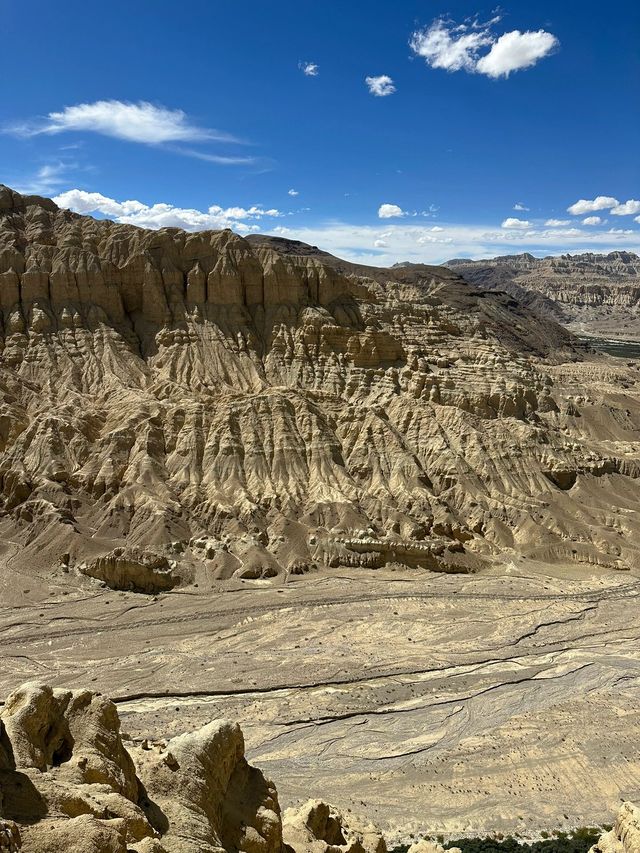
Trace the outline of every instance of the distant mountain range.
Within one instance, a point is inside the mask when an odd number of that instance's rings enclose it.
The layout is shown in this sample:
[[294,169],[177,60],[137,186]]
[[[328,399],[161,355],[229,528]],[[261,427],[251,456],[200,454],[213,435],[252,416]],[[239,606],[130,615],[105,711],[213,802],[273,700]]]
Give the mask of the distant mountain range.
[[558,321],[574,332],[599,336],[640,340],[640,257],[634,253],[619,251],[606,254],[589,253],[538,258],[528,253],[504,256],[483,260],[453,259],[444,264],[470,282],[486,289],[506,291],[523,303]]

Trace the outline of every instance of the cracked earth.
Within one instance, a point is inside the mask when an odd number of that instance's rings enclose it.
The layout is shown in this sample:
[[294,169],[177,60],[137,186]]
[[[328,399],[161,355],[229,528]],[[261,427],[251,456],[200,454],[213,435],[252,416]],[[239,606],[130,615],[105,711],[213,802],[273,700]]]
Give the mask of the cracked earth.
[[278,781],[283,806],[316,796],[369,815],[395,840],[423,832],[478,835],[495,831],[528,833],[605,821],[620,798],[640,798],[640,762],[637,749],[640,732],[640,574],[553,568],[530,562],[505,563],[477,576],[436,575],[420,571],[333,570],[271,586],[259,582],[227,583],[202,593],[194,588],[153,597],[102,589],[93,581],[80,588],[62,576],[32,572],[29,580],[12,569],[12,547],[7,543],[0,583],[0,635],[3,651],[0,696],[25,680],[42,679],[59,686],[96,688],[116,699],[127,734],[135,739],[169,737],[222,716],[238,720],[245,731],[250,759]]

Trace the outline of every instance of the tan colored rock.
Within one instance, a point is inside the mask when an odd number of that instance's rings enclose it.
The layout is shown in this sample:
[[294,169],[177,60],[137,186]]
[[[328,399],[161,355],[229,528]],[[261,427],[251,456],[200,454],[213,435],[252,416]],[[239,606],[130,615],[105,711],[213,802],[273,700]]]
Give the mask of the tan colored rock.
[[22,840],[18,826],[12,821],[0,819],[0,849],[1,853],[16,853],[22,849]]
[[47,685],[28,683],[8,696],[0,715],[10,742],[15,768],[19,770],[32,768],[44,772],[54,768],[57,775],[75,783],[104,784],[135,803],[138,795],[138,783],[133,762],[124,747],[120,735],[120,724],[116,708],[107,698],[89,691],[69,691],[51,688]]
[[124,821],[117,819],[102,820],[87,814],[67,820],[45,821],[24,831],[24,849],[32,853],[51,853],[56,850],[65,853],[127,853],[126,832]]
[[204,853],[221,849],[243,851],[247,853],[279,853],[282,841],[280,812],[275,788],[257,769],[250,766],[244,757],[244,741],[239,725],[225,721],[214,721],[198,731],[173,738],[164,749],[140,750],[135,754],[148,796],[165,816],[168,828],[161,841],[174,853]]
[[179,736],[162,745],[133,749],[137,767],[121,741],[116,707],[103,696],[85,691],[66,691],[28,683],[10,694],[2,711],[4,760],[0,772],[0,851],[20,850],[20,841],[30,853],[50,853],[58,850],[73,853],[200,853],[227,851],[247,853],[282,853],[282,827],[276,789],[244,756],[244,740],[238,724],[217,720],[195,732]]
[[447,266],[478,286],[506,290],[524,304],[529,304],[553,319],[580,333],[618,338],[639,339],[640,257],[633,252],[615,251],[605,254],[587,253],[557,257],[536,258],[528,253],[477,261],[458,259],[447,262]]
[[283,836],[285,844],[297,853],[386,853],[387,848],[384,839],[378,830],[371,823],[365,823],[350,815],[348,819],[332,806],[320,800],[310,800],[300,807],[287,809],[283,816]]
[[[0,502],[7,540],[26,544],[14,561],[28,575],[36,563],[58,565],[61,552],[71,555],[65,582],[89,587],[85,573],[121,591],[168,592],[178,584],[223,582],[257,584],[282,575],[338,565],[368,568],[403,565],[422,570],[473,572],[485,564],[483,558],[505,552],[620,569],[640,558],[640,523],[630,514],[621,538],[602,507],[585,514],[579,495],[597,480],[603,507],[640,498],[636,442],[640,408],[636,368],[597,357],[582,357],[569,333],[501,293],[477,289],[446,267],[403,265],[389,269],[359,266],[295,241],[223,231],[191,234],[175,229],[147,230],[59,210],[52,201],[0,190]],[[186,547],[169,567],[172,544],[202,536],[216,543],[205,551]],[[359,529],[369,531],[369,548],[345,546]],[[617,275],[634,264],[621,256],[606,262]],[[559,258],[553,273],[559,279],[566,268]]]
[[592,847],[590,853],[640,853],[640,808],[629,802],[624,802],[618,811],[614,825],[611,831],[604,833],[600,838],[597,844]]
[[[409,848],[408,853],[445,853],[445,849],[442,844],[427,839],[423,839],[412,844]],[[450,847],[446,849],[452,853],[461,853],[460,848],[454,847]]]

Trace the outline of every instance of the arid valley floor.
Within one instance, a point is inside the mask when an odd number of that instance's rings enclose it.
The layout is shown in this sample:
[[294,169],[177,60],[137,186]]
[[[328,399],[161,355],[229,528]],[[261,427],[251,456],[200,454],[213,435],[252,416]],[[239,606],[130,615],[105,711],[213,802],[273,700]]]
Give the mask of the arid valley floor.
[[503,831],[535,836],[544,831],[608,821],[620,798],[640,799],[640,607],[640,573],[553,569],[527,561],[499,564],[481,575],[463,576],[400,571],[332,570],[272,587],[255,582],[148,597],[87,586],[73,590],[65,577],[28,576],[11,569],[11,551],[4,553],[0,618],[3,653],[0,694],[27,680],[100,690],[115,698],[125,731],[134,739],[170,737],[221,716],[239,720],[246,736],[249,759],[277,781],[283,807],[316,796],[368,815],[394,841],[431,831],[454,837]]

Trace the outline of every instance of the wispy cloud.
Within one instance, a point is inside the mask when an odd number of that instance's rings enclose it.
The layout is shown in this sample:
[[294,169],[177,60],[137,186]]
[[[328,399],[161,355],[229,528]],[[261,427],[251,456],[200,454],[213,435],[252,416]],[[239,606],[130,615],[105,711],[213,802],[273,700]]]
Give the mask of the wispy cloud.
[[153,146],[161,146],[183,155],[222,165],[254,164],[256,158],[249,156],[236,156],[185,147],[180,143],[223,143],[229,145],[239,145],[243,141],[228,133],[198,125],[191,120],[183,110],[173,109],[143,101],[134,103],[117,100],[103,100],[69,106],[59,111],[50,112],[47,116],[26,121],[6,123],[2,132],[25,138],[56,135],[69,132],[82,133],[93,133],[119,140]]
[[60,111],[48,113],[47,118],[9,125],[5,129],[17,135],[30,136],[45,134],[56,134],[69,131],[88,131],[124,140],[152,145],[174,142],[210,141],[237,142],[236,138],[226,133],[198,126],[190,122],[185,112],[179,109],[173,110],[143,101],[133,103],[116,100],[103,100],[90,103],[83,103],[66,107]]
[[392,78],[387,75],[382,75],[378,76],[368,76],[365,78],[365,82],[371,94],[377,97],[386,97],[396,92],[396,88],[392,79]]
[[288,195],[294,197],[299,195],[299,191],[296,190],[292,188],[288,190]]
[[254,220],[265,218],[278,218],[284,214],[277,209],[254,205],[248,208],[238,206],[224,208],[218,205],[212,205],[205,211],[178,207],[165,203],[146,204],[137,200],[118,201],[100,193],[73,189],[56,195],[53,200],[62,208],[67,208],[82,214],[100,213],[119,222],[154,229],[165,227],[176,227],[191,231],[231,228],[236,231],[243,233],[259,230]]
[[298,64],[298,68],[302,71],[305,76],[315,77],[319,75],[319,67],[316,63],[307,61],[300,61]]
[[521,202],[516,202],[513,207],[513,210],[522,212],[526,212],[530,210],[530,208],[526,206]]
[[462,70],[471,73],[483,74],[492,78],[507,77],[513,72],[531,67],[558,48],[560,42],[554,35],[543,30],[522,32],[517,29],[497,36],[493,28],[502,20],[499,15],[482,24],[477,17],[458,24],[446,18],[437,18],[429,26],[415,31],[410,38],[410,47],[416,55],[422,57],[430,67],[453,72]]
[[35,173],[25,178],[12,181],[15,190],[23,194],[49,195],[59,190],[66,182],[69,172],[76,167],[76,164],[60,161],[46,164],[37,169]]

